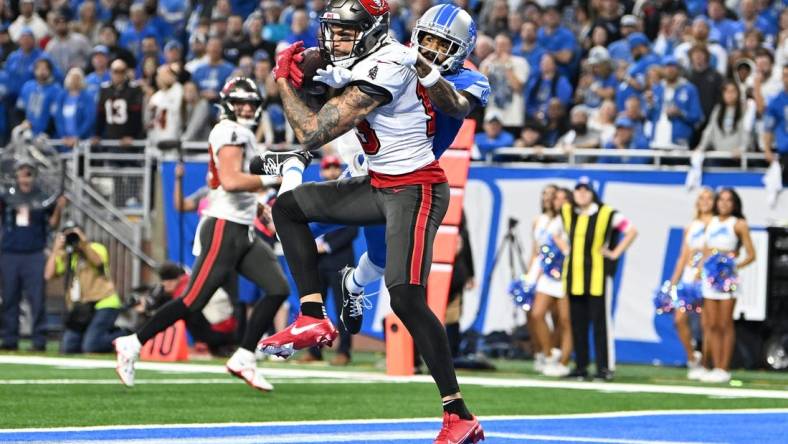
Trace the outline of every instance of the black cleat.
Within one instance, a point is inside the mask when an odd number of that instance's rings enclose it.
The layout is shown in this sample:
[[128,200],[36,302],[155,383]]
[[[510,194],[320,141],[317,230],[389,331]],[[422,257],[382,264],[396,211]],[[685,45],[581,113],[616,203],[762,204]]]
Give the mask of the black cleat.
[[282,169],[285,163],[292,158],[296,158],[302,164],[304,169],[310,164],[313,156],[309,151],[284,151],[280,152],[270,151],[252,159],[249,168],[251,174],[259,175],[278,176],[284,175]]
[[341,275],[341,285],[343,301],[340,319],[346,331],[351,334],[357,334],[360,330],[362,326],[364,308],[371,308],[369,303],[364,297],[364,293],[353,293],[348,290],[345,284],[346,280],[354,271],[354,267],[346,267],[340,271]]
[[569,380],[584,381],[589,380],[589,376],[587,370],[574,369],[567,375],[563,379]]
[[614,377],[614,373],[612,371],[605,369],[599,371],[594,375],[593,380],[596,381],[609,382],[613,381]]

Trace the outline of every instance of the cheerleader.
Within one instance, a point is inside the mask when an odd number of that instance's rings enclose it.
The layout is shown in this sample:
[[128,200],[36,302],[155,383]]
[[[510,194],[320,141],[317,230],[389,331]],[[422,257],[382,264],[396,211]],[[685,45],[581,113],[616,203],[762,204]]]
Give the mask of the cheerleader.
[[[705,339],[709,344],[709,349],[714,369],[701,376],[701,381],[713,383],[727,383],[731,377],[729,370],[735,339],[734,323],[732,317],[738,290],[738,270],[755,261],[755,252],[751,238],[749,228],[742,211],[742,204],[739,195],[731,188],[725,188],[718,192],[714,202],[713,216],[705,230],[705,246],[703,268],[703,311],[706,318],[708,334]],[[746,255],[743,260],[735,262],[743,245]]]
[[[704,254],[705,242],[705,230],[713,216],[714,194],[710,188],[704,188],[700,192],[695,203],[695,216],[691,223],[685,228],[681,250],[671,281],[671,287],[681,284],[684,291],[693,291],[699,287],[700,283],[701,260]],[[700,352],[694,350],[689,319],[689,312],[682,308],[674,311],[674,321],[677,332],[687,356],[688,378],[698,380],[705,371],[702,360],[704,355]],[[706,348],[705,331],[704,327],[704,349]],[[705,327],[705,323],[702,317],[701,324]]]
[[[538,285],[539,278],[541,273],[541,265],[539,259],[539,249],[541,245],[541,241],[547,234],[550,222],[555,215],[552,209],[552,203],[557,189],[557,185],[549,184],[543,190],[541,196],[541,212],[534,220],[532,224],[531,237],[532,244],[531,259],[525,280],[528,285]],[[541,325],[534,317],[534,309],[537,304],[538,293],[534,298],[533,307],[527,312],[527,325],[534,352],[534,371],[542,373],[547,363],[547,357],[552,355],[552,348],[549,329],[546,334],[548,338],[545,345],[542,339]]]
[[[527,280],[536,283],[536,292],[532,309],[529,314],[529,320],[537,348],[544,356],[537,359],[537,370],[544,373],[549,371],[554,376],[564,376],[569,373],[569,368],[559,362],[560,359],[568,359],[569,352],[563,344],[560,352],[554,352],[552,336],[546,321],[548,311],[554,313],[561,310],[555,302],[564,297],[560,273],[560,264],[564,255],[558,244],[567,245],[560,238],[556,244],[554,233],[560,231],[561,222],[555,207],[557,188],[551,185],[545,188],[542,194],[542,213],[534,220],[532,234],[532,257]],[[551,318],[564,328],[569,326],[568,307],[566,303],[562,320],[560,314]],[[571,336],[570,332],[562,335],[564,339]],[[566,201],[565,197],[560,200],[561,206]],[[571,347],[571,339],[567,347]]]

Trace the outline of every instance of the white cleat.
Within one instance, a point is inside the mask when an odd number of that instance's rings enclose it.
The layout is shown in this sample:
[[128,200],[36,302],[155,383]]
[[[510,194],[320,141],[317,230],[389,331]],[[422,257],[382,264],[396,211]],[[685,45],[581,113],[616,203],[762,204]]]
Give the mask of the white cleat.
[[728,371],[718,368],[716,368],[706,373],[701,379],[701,382],[710,383],[714,383],[719,384],[728,383],[731,379],[731,375]]
[[561,378],[566,376],[570,374],[570,369],[568,366],[564,365],[560,363],[554,363],[546,366],[542,372],[544,376]]
[[687,376],[689,380],[700,381],[704,378],[706,374],[711,372],[704,367],[700,366],[700,367],[693,368],[688,371]]
[[256,366],[256,358],[254,353],[244,349],[239,348],[230,358],[226,364],[227,371],[232,375],[244,381],[252,388],[265,392],[269,392],[274,389],[273,385],[268,382]]
[[130,387],[134,386],[135,373],[134,364],[138,359],[141,345],[135,333],[131,335],[117,338],[113,343],[115,348],[117,361],[116,372],[123,385]]

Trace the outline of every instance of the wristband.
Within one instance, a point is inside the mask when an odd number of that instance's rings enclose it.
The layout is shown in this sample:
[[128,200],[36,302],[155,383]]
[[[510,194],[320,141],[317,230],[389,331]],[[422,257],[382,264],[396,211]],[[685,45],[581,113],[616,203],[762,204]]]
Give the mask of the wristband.
[[280,176],[260,176],[260,178],[261,182],[264,187],[269,187],[277,184],[279,177]]
[[419,77],[419,81],[421,85],[427,88],[431,87],[439,81],[441,77],[441,75],[439,71],[433,68],[425,77]]

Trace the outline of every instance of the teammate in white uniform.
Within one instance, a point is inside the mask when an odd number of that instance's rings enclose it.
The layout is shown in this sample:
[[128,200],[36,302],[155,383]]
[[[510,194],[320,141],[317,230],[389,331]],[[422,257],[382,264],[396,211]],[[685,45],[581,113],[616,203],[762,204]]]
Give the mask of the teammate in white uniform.
[[254,352],[257,342],[272,324],[274,315],[289,294],[288,284],[274,252],[252,232],[257,210],[256,192],[262,191],[266,184],[260,177],[247,173],[249,160],[258,155],[255,148],[255,137],[250,129],[259,118],[262,100],[254,82],[246,78],[235,78],[227,82],[221,93],[223,118],[212,130],[209,137],[210,162],[209,167],[209,206],[204,210],[199,229],[200,249],[188,287],[180,298],[168,302],[135,334],[118,338],[115,342],[117,357],[117,373],[124,385],[132,386],[134,382],[134,364],[144,343],[190,312],[201,311],[230,274],[237,271],[263,289],[267,295],[255,304],[239,348],[227,363],[227,370],[257,390],[268,391],[274,389],[257,370]]
[[701,382],[723,383],[729,381],[731,376],[729,370],[735,342],[734,322],[732,317],[736,299],[736,288],[721,288],[710,283],[716,276],[707,274],[707,269],[714,269],[714,263],[725,259],[732,260],[738,259],[740,247],[744,247],[746,254],[745,258],[735,263],[735,270],[737,271],[755,261],[755,252],[748,225],[742,212],[741,199],[733,189],[725,188],[718,192],[714,204],[714,215],[705,230],[704,277],[703,293],[704,299],[703,310],[706,317],[708,334],[705,339],[709,344],[714,369],[702,376]]
[[[706,228],[713,215],[714,192],[710,188],[705,188],[700,191],[695,204],[695,218],[684,230],[682,247],[671,280],[671,285],[675,286],[681,283],[686,286],[696,286],[700,281],[702,264],[700,260],[705,250],[705,236]],[[707,341],[703,341],[705,353],[695,351],[692,342],[692,333],[689,321],[689,313],[685,310],[674,310],[674,323],[680,340],[685,350],[688,369],[688,379],[698,380],[706,370],[702,363],[705,354],[707,359]],[[705,314],[702,314],[702,326],[705,327]],[[705,328],[703,328],[705,337]]]
[[298,42],[280,53],[275,71],[285,113],[297,137],[307,150],[318,148],[355,127],[369,164],[369,176],[344,179],[332,182],[308,183],[280,195],[273,209],[274,221],[301,298],[301,313],[291,326],[260,342],[259,347],[266,353],[288,356],[298,349],[331,343],[337,336],[336,330],[326,317],[317,270],[317,252],[309,222],[333,223],[351,225],[386,225],[386,242],[399,248],[388,248],[385,275],[393,310],[406,326],[439,388],[444,410],[443,427],[434,443],[477,442],[484,438],[481,426],[465,405],[459,390],[446,332],[426,303],[426,280],[432,260],[432,242],[448,207],[449,189],[446,178],[432,151],[432,138],[435,133],[434,110],[428,96],[418,91],[441,80],[440,73],[433,69],[424,77],[412,70],[414,52],[388,37],[389,6],[385,0],[331,0],[321,17],[320,50],[331,65],[350,69],[353,77],[340,96],[330,99],[317,113],[308,108],[293,87],[303,80],[296,61],[304,47]]

